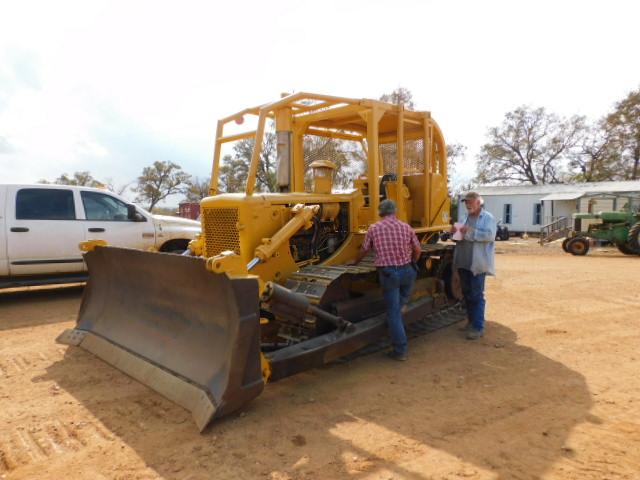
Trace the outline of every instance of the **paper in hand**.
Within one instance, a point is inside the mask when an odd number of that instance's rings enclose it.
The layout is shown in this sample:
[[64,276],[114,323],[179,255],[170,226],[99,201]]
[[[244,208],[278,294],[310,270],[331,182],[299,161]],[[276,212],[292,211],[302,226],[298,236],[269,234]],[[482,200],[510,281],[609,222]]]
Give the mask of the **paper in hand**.
[[455,224],[454,222],[454,227],[455,231],[452,237],[452,240],[457,241],[463,240],[464,236],[460,230],[464,225],[463,223],[456,222]]

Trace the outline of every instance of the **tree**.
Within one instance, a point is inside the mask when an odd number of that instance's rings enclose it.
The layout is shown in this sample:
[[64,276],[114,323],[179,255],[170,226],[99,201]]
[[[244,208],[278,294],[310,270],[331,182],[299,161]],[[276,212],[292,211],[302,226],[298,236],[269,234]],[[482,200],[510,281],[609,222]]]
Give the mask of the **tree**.
[[218,189],[221,192],[233,193],[240,192],[245,189],[249,164],[243,159],[235,158],[231,155],[225,155],[222,160],[219,172]]
[[616,158],[619,157],[613,147],[612,142],[611,130],[607,128],[606,122],[600,122],[599,124],[587,126],[575,151],[570,154],[570,159],[569,165],[574,172],[570,179],[577,182],[595,182],[600,181],[615,180],[617,176],[616,169]]
[[110,191],[122,196],[127,190],[134,181],[130,181],[125,184],[116,185],[115,181],[110,177],[105,178],[106,184],[106,188]]
[[408,89],[403,87],[398,87],[390,93],[381,95],[380,101],[386,102],[398,105],[403,104],[407,110],[415,110],[415,105],[413,101],[413,96],[412,92]]
[[460,143],[452,143],[446,145],[447,153],[447,169],[449,192],[457,193],[461,186],[456,178],[457,169],[459,162],[465,160],[466,156],[467,147]]
[[[256,191],[276,192],[278,189],[276,174],[276,136],[274,132],[266,132],[263,139],[262,148],[256,173]],[[237,160],[243,160],[247,166],[247,171],[250,164],[255,142],[253,138],[238,141],[233,147],[234,153],[233,157]]]
[[640,178],[640,87],[638,89],[629,93],[626,98],[617,103],[613,112],[606,117],[606,128],[611,130],[611,142],[616,152],[619,156],[617,165],[618,169],[619,178],[627,180],[636,180]]
[[190,179],[190,175],[183,171],[179,165],[173,162],[161,161],[157,161],[151,166],[145,167],[137,180],[137,185],[131,190],[137,194],[136,201],[141,202],[148,202],[150,212],[156,204],[173,194],[185,192],[186,182]]
[[334,177],[334,186],[340,189],[345,189],[351,186],[354,178],[362,171],[362,166],[365,160],[360,150],[354,148],[350,148],[350,141],[343,141],[336,139],[317,136],[307,136],[304,140],[305,164],[306,169],[305,180],[305,185],[308,191],[311,189],[312,179],[312,173],[308,167],[314,160],[329,160],[336,165],[336,169]]
[[[76,171],[71,177],[66,173],[64,173],[54,180],[52,183],[62,185],[83,186],[87,187],[104,188],[105,184],[97,180],[91,175],[89,171]],[[51,182],[43,179],[38,182],[46,184]]]
[[467,147],[460,143],[452,143],[446,145],[447,153],[447,170],[450,177],[455,170],[458,164],[458,161],[465,158],[466,154]]
[[187,188],[185,192],[187,202],[200,202],[201,200],[209,195],[210,178],[209,177],[202,179],[196,177],[187,181]]
[[568,119],[549,113],[543,107],[534,109],[525,105],[506,114],[502,125],[488,129],[488,142],[482,146],[478,159],[478,174],[476,180],[480,183],[521,183],[542,184],[560,182],[563,178],[567,158],[579,140],[584,128],[584,117],[574,116]]
[[[236,192],[241,190],[245,187],[248,174],[248,169],[250,164],[255,142],[253,138],[239,140],[233,147],[233,154],[224,156],[221,162],[219,184],[220,191],[231,192]],[[262,149],[256,174],[256,190],[260,191],[273,192],[278,191],[278,187],[276,173],[276,136],[274,132],[266,132],[262,144]]]

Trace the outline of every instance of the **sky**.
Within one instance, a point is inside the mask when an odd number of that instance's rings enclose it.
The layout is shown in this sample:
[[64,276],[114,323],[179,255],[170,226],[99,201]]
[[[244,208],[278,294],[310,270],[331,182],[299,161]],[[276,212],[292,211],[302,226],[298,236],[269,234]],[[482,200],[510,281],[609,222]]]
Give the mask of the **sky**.
[[595,120],[609,111],[615,102],[640,85],[638,21],[640,17],[640,2],[630,1],[382,1],[373,0],[277,1],[56,1],[0,0],[0,183],[29,183],[87,169],[98,179],[123,185],[135,179],[144,167],[156,160],[174,161],[195,177],[209,176],[217,119],[245,108],[278,99],[281,92],[305,91],[357,98],[376,98],[400,86],[412,90],[417,109],[431,111],[448,141],[467,145],[467,158],[456,171],[457,181],[469,179],[475,174],[475,159],[489,127],[500,124],[505,113],[521,105],[542,106],[561,115],[581,114]]

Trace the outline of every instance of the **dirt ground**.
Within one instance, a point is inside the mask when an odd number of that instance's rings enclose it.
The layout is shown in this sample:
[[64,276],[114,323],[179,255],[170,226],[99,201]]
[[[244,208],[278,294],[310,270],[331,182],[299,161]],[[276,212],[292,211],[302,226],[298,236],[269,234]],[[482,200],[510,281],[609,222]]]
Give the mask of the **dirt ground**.
[[640,257],[627,257],[608,247],[579,258],[561,253],[558,243],[541,249],[532,239],[498,243],[497,277],[487,280],[488,324],[485,337],[476,343],[465,341],[455,326],[412,341],[408,363],[395,363],[376,354],[299,375],[270,385],[243,411],[214,424],[199,435],[188,413],[82,350],[55,345],[55,336],[73,323],[83,289],[79,287],[1,293],[0,301],[0,479],[270,479],[582,479],[640,479],[640,275]]

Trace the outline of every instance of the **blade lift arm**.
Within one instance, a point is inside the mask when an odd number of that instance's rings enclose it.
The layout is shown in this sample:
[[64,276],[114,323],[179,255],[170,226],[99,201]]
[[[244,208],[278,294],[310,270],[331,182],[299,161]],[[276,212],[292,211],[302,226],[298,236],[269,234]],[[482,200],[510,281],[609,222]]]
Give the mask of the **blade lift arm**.
[[276,253],[279,248],[301,229],[307,229],[311,228],[313,224],[312,220],[319,210],[320,205],[311,205],[297,204],[292,209],[293,217],[279,230],[270,238],[262,239],[262,244],[255,249],[254,257],[247,265],[247,271],[251,271],[254,267],[260,263],[264,263]]
[[332,314],[312,304],[307,297],[299,293],[294,292],[285,287],[272,282],[267,282],[266,287],[261,297],[262,302],[268,304],[272,313],[296,321],[302,321],[307,314],[326,321],[332,324],[340,331],[352,332],[355,325],[341,317]]

